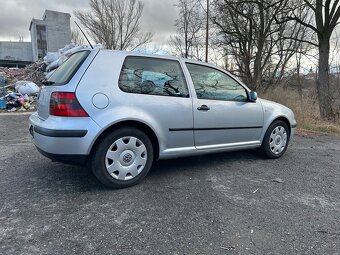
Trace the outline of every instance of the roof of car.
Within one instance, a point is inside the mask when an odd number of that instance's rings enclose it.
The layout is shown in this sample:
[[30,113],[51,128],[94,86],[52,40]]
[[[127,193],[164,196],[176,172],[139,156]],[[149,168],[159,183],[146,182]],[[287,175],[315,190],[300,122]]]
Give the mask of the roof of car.
[[116,52],[114,53],[119,54],[126,56],[138,56],[145,57],[158,58],[174,60],[181,60],[185,62],[189,62],[192,63],[210,65],[216,67],[216,65],[215,65],[201,61],[194,60],[185,58],[181,58],[169,55],[152,54],[142,53],[130,51],[113,50],[105,49],[100,49],[100,51]]

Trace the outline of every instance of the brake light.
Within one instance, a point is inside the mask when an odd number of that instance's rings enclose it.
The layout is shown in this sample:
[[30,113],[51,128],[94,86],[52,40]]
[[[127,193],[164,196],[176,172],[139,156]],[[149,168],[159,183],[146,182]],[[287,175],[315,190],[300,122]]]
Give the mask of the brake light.
[[89,116],[86,112],[82,107],[76,97],[75,93],[71,92],[54,92],[51,94],[50,103],[50,115],[60,116],[67,117],[87,117]]

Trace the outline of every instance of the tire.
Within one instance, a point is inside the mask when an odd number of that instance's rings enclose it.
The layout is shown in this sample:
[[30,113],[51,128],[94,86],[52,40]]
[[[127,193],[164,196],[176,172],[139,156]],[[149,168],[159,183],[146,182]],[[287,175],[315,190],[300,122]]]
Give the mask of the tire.
[[105,185],[112,188],[126,188],[137,184],[148,174],[153,162],[153,147],[151,142],[147,135],[138,129],[131,127],[124,127],[113,132],[104,137],[97,145],[91,159],[91,165],[92,171],[99,181]]
[[285,152],[288,146],[290,136],[288,127],[286,123],[280,120],[275,120],[269,127],[266,132],[261,145],[260,150],[261,155],[266,158],[273,159],[280,158]]

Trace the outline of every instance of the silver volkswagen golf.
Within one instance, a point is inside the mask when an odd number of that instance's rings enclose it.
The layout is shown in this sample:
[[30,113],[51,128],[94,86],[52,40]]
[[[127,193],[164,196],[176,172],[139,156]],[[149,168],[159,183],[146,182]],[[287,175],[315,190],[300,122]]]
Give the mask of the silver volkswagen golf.
[[103,50],[84,50],[74,54],[54,72],[40,92],[38,111],[30,115],[30,131],[34,144],[41,153],[51,159],[67,163],[81,163],[90,165],[95,176],[104,184],[114,188],[124,188],[138,183],[146,176],[155,160],[245,149],[256,149],[267,158],[280,158],[286,150],[290,139],[294,135],[296,124],[293,112],[289,108],[273,102],[257,98],[256,94],[226,71],[210,64],[174,57],[138,54],[130,52]]

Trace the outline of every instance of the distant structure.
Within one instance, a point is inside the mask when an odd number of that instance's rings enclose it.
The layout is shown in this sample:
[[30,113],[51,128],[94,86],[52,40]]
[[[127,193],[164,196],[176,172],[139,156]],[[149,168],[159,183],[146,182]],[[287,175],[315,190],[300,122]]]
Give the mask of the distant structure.
[[0,66],[11,67],[23,67],[33,62],[32,46],[32,42],[0,42]]
[[31,36],[31,42],[0,42],[0,66],[15,67],[22,67],[44,57],[47,52],[54,52],[63,47],[71,42],[71,30],[70,21],[71,15],[68,13],[57,12],[57,11],[46,10],[42,20],[32,19],[29,28]]
[[33,59],[34,61],[45,56],[47,52],[54,52],[63,47],[71,42],[71,34],[70,21],[71,15],[68,13],[64,13],[48,10],[46,10],[43,17],[43,20],[32,19],[29,30],[31,34],[32,47],[33,51]]

